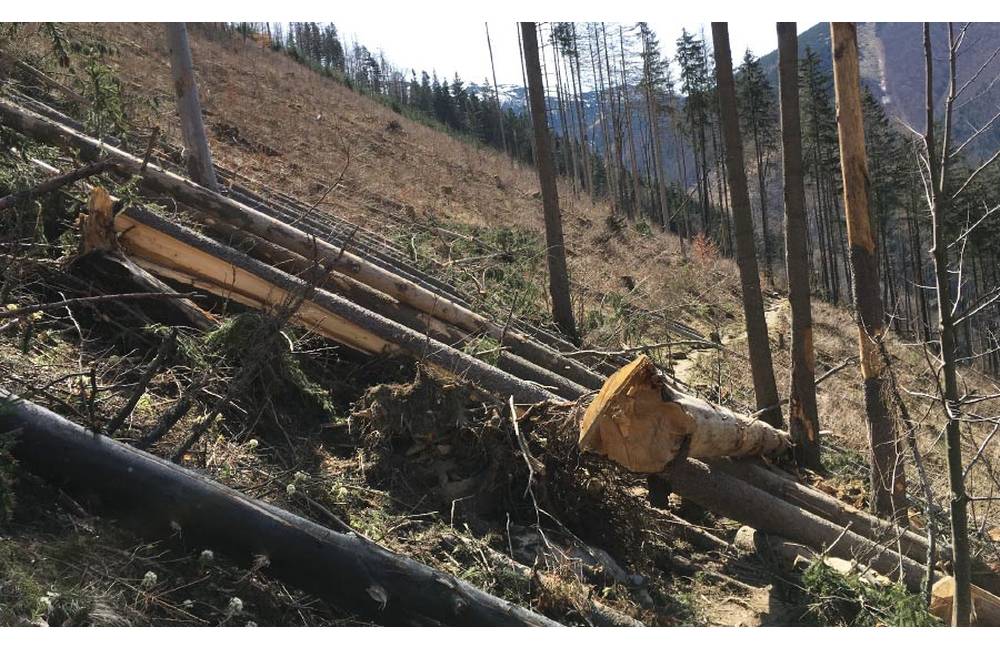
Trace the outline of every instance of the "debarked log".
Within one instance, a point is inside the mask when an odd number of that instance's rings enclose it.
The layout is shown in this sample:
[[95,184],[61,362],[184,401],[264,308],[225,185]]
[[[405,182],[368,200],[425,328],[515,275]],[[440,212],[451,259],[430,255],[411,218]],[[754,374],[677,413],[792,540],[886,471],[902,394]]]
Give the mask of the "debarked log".
[[502,341],[518,356],[591,389],[601,387],[604,378],[580,363],[568,358],[513,329],[505,330],[502,325],[443,296],[411,282],[352,253],[273,218],[253,208],[203,187],[183,177],[151,164],[144,165],[140,158],[24,108],[6,99],[0,99],[0,124],[56,146],[79,151],[85,159],[106,156],[122,172],[129,175],[141,174],[143,187],[166,194],[199,211],[195,216],[207,225],[222,223],[244,230],[310,259],[314,259],[326,268],[338,271],[419,310],[471,333],[484,332]]
[[648,357],[640,356],[611,376],[587,409],[581,422],[579,444],[581,449],[606,456],[629,470],[644,473],[660,473],[677,457],[708,458],[750,456],[779,453],[790,447],[789,435],[762,421],[749,418],[691,396],[679,392],[668,384]]
[[273,576],[378,622],[412,624],[473,625],[555,625],[550,619],[486,593],[459,579],[388,550],[353,533],[338,533],[267,503],[250,498],[190,470],[87,430],[48,410],[0,390],[0,432],[15,432],[13,455],[24,468],[60,485],[97,493],[105,503],[125,509],[144,529],[178,538],[191,547],[210,548],[228,554],[241,564],[263,566]]
[[150,272],[254,308],[266,310],[301,300],[292,320],[325,337],[357,350],[373,354],[404,352],[496,395],[513,395],[517,401],[534,403],[554,399],[554,393],[539,385],[514,376],[427,336],[352,303],[344,298],[313,286],[305,280],[287,274],[137,206],[115,216],[115,227],[121,247],[132,260]]

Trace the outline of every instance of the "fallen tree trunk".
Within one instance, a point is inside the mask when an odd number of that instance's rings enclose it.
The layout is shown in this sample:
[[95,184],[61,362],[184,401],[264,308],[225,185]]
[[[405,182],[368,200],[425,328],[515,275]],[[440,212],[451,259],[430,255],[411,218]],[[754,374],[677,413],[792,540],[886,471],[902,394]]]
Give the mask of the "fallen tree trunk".
[[629,470],[644,473],[661,473],[676,457],[713,458],[732,456],[753,456],[780,452],[791,446],[788,434],[758,420],[754,420],[696,398],[685,395],[669,387],[648,356],[641,356],[611,376],[586,411],[580,425],[579,445],[582,450],[595,452],[608,457]]
[[144,166],[139,158],[52,120],[33,113],[5,99],[0,99],[0,115],[3,125],[53,145],[79,151],[83,157],[94,158],[103,155],[112,160],[120,171],[129,175],[141,175],[143,186],[151,190],[167,194],[205,214],[194,215],[208,225],[221,222],[254,234],[355,279],[423,312],[470,332],[482,331],[499,340],[523,358],[591,389],[598,389],[605,379],[578,362],[567,358],[515,331],[505,331],[503,326],[421,286],[408,281],[355,255],[273,218],[257,210],[209,190],[187,179],[152,164]]
[[143,209],[131,208],[115,218],[121,246],[135,261],[149,271],[258,309],[267,309],[304,295],[305,299],[299,307],[293,320],[330,339],[368,353],[406,352],[450,374],[470,381],[489,393],[499,395],[513,395],[519,402],[541,402],[556,396],[544,387],[522,380],[413,330],[356,305],[341,297],[321,289],[316,289],[304,280],[287,274]]
[[[711,463],[712,468],[725,472],[788,502],[803,508],[839,526],[850,526],[851,531],[869,539],[889,544],[914,561],[925,564],[928,556],[928,540],[910,529],[897,527],[894,523],[873,516],[817,489],[786,477],[755,462],[735,462],[728,460],[718,460]],[[972,583],[995,593],[1000,592],[1000,576],[980,559],[972,558]],[[939,540],[937,544],[936,561],[950,561],[951,550],[949,544]]]
[[733,545],[739,551],[755,555],[761,560],[774,564],[782,571],[788,572],[807,568],[810,563],[819,560],[831,569],[842,575],[848,575],[856,571],[863,581],[876,585],[884,585],[890,582],[886,577],[873,571],[862,564],[834,555],[822,555],[808,547],[776,535],[763,534],[749,526],[743,526],[736,533]]
[[17,398],[0,388],[0,431],[17,431],[13,455],[26,469],[60,484],[98,493],[106,502],[122,507],[154,526],[159,534],[180,537],[185,542],[223,551],[245,565],[265,563],[266,571],[285,581],[379,622],[411,624],[474,625],[555,625],[549,619],[484,592],[459,579],[389,551],[353,533],[337,533],[274,506],[250,498],[194,472],[85,429],[44,408]]
[[[85,283],[100,288],[100,293],[119,293],[125,291],[163,293],[173,292],[171,288],[121,254],[113,225],[113,201],[111,196],[100,187],[91,192],[87,213],[81,215],[81,228],[83,236],[81,242],[82,255],[73,258],[68,268]],[[186,297],[175,300],[150,301],[132,306],[146,322],[170,325],[187,325],[203,331],[215,327],[215,320]]]
[[836,525],[815,514],[787,502],[721,471],[715,470],[697,460],[687,459],[673,463],[666,478],[674,492],[714,513],[739,521],[763,532],[777,534],[816,549],[827,549],[833,546],[838,556],[855,559],[882,574],[894,579],[901,577],[909,589],[916,591],[920,589],[925,570],[920,564],[890,548],[856,534],[848,528]]
[[[321,287],[343,296],[358,305],[418,332],[425,333],[439,341],[453,347],[460,348],[471,340],[471,334],[402,303],[357,281],[332,271],[328,274],[322,274]],[[212,228],[213,235],[262,262],[290,274],[306,280],[317,276],[317,266],[305,258],[268,241],[225,225],[220,224]],[[518,377],[550,388],[559,396],[572,401],[587,392],[587,388],[501,349],[497,354],[497,367]]]
[[910,530],[898,527],[895,523],[878,518],[814,488],[784,477],[754,463],[737,463],[729,461],[714,461],[712,467],[727,473],[788,502],[818,515],[831,522],[841,526],[850,525],[850,530],[858,535],[898,547],[903,554],[917,562],[926,562],[928,549],[927,540]]

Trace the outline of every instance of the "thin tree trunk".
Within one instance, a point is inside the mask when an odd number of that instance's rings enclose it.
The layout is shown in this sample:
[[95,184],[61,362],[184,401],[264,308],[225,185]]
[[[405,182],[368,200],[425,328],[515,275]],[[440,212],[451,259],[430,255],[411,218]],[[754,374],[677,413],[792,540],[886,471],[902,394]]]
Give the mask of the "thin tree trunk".
[[885,365],[880,353],[879,344],[885,332],[884,315],[875,260],[875,247],[869,210],[868,175],[861,103],[856,28],[854,23],[835,23],[831,25],[838,126],[848,233],[851,249],[851,262],[854,278],[854,301],[859,330],[860,363],[864,384],[864,395],[871,450],[871,502],[876,514],[902,521],[906,518],[906,484],[902,461],[902,454],[884,391],[885,379]]
[[576,97],[575,106],[580,143],[581,158],[585,175],[585,185],[592,201],[594,200],[594,183],[590,148],[587,140],[583,108],[583,83],[580,68],[580,62],[576,32],[575,23],[571,23],[572,27],[573,51],[571,66],[571,75],[574,85],[574,92]]
[[798,465],[816,470],[821,469],[818,413],[815,388],[815,356],[813,344],[810,291],[806,245],[807,234],[802,163],[798,84],[798,43],[795,23],[777,23],[779,51],[779,83],[785,212],[785,245],[786,269],[791,315],[791,370],[789,408],[789,431],[795,444],[794,452]]
[[173,80],[178,112],[180,116],[188,173],[194,181],[214,191],[218,191],[218,186],[210,150],[205,134],[185,22],[166,23],[166,34],[170,54],[171,72]]
[[929,22],[923,27],[926,73],[926,128],[924,140],[930,173],[930,212],[933,242],[931,253],[934,264],[937,297],[940,344],[941,374],[944,383],[943,392],[944,408],[947,419],[945,434],[948,464],[955,592],[952,624],[959,626],[969,626],[971,611],[971,573],[969,549],[967,507],[968,497],[965,490],[959,415],[959,393],[956,363],[956,346],[947,250],[943,229],[944,216],[949,209],[947,196],[952,110],[956,90],[955,62],[956,48],[952,25],[948,23],[949,45],[949,90],[944,114],[943,137],[940,152],[940,163],[935,143],[934,122],[933,61]]
[[552,160],[550,139],[545,111],[545,105],[538,51],[536,23],[522,21],[521,26],[529,88],[537,166],[542,195],[547,247],[546,256],[549,274],[549,286],[554,318],[561,331],[570,338],[576,338],[577,334],[570,296],[569,278],[567,269],[558,194]]
[[713,22],[712,27],[716,64],[720,114],[736,232],[737,261],[739,267],[751,365],[757,408],[765,411],[760,418],[778,428],[784,427],[774,375],[767,329],[760,289],[760,278],[754,249],[752,220],[750,214],[750,203],[743,161],[742,143],[736,107],[735,88],[727,24]]
[[490,35],[489,31],[488,22],[485,23],[486,35],[490,60],[492,77],[495,93],[498,125],[501,135],[502,146],[505,152],[510,155],[504,128],[503,127],[503,115],[499,95]]

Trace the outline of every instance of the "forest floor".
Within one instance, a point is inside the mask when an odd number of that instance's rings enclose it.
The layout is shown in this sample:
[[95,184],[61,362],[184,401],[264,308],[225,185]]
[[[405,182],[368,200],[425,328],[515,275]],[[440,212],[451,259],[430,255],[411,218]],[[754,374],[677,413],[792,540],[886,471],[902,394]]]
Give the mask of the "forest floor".
[[[334,515],[379,543],[569,624],[588,624],[587,600],[596,600],[650,625],[750,625],[815,623],[811,597],[796,576],[783,576],[755,558],[736,557],[691,543],[672,515],[730,540],[738,526],[676,499],[667,513],[645,503],[645,482],[573,452],[575,438],[542,415],[522,424],[547,469],[547,501],[560,520],[544,529],[558,550],[541,545],[531,504],[524,498],[525,466],[514,444],[504,401],[483,402],[410,362],[358,356],[290,327],[290,346],[274,351],[274,372],[263,373],[182,462],[230,486],[326,524]],[[192,47],[214,155],[255,183],[267,184],[383,234],[409,253],[413,262],[452,282],[476,300],[478,308],[499,318],[511,313],[548,327],[540,210],[534,170],[404,116],[249,40],[211,37],[193,28]],[[266,577],[266,571],[236,567],[207,549],[188,549],[170,539],[152,543],[83,497],[71,497],[14,468],[8,521],[0,517],[0,624],[358,625],[350,615]],[[648,353],[703,396],[747,414],[753,404],[736,266],[704,242],[683,259],[676,238],[642,222],[621,221],[561,180],[569,263],[585,347],[615,350],[691,338],[689,331],[722,344],[699,350],[659,348]],[[105,423],[129,396],[129,389],[153,349],[119,335],[91,309],[78,309],[0,333],[0,371],[12,388],[85,425]],[[96,66],[121,84],[116,100],[131,131],[160,126],[167,140],[179,141],[162,35],[154,24],[68,25],[78,49],[71,69],[54,66],[45,37],[29,25],[23,38],[2,47],[85,92]],[[227,305],[223,333],[182,332],[182,354],[156,378],[119,436],[127,440],[149,429],[197,372],[213,369],[209,396],[237,376],[241,341],[252,335],[253,317]],[[865,423],[858,370],[848,364],[823,383],[818,398],[830,477],[811,480],[858,506],[865,505]],[[38,245],[37,268],[28,264],[8,291],[14,304],[49,299],[76,245],[72,228],[60,240]],[[856,329],[847,309],[814,300],[817,375],[837,367],[856,353]],[[768,323],[780,392],[787,390],[789,323],[781,292],[768,294]],[[917,393],[930,391],[931,375],[920,348],[895,337],[888,343],[902,383]],[[929,413],[917,439],[939,495],[945,491],[939,414]],[[15,159],[0,161],[0,194],[35,180]],[[166,451],[187,435],[211,403],[208,396],[156,449]],[[995,502],[974,514],[981,532],[997,522]],[[991,379],[969,370],[965,379],[984,393],[998,391]],[[73,221],[75,204],[44,205],[62,221]],[[530,578],[509,570],[501,556],[533,569]],[[452,405],[428,418],[427,399]],[[488,351],[489,341],[471,341],[468,351]],[[38,222],[27,212],[18,237]],[[54,152],[38,148],[34,154],[58,162]],[[908,393],[915,411],[926,404]]]

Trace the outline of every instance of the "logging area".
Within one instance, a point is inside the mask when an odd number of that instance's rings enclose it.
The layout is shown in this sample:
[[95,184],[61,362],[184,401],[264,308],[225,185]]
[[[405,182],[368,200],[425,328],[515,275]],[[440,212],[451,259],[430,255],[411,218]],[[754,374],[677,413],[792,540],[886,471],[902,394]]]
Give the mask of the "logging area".
[[[536,166],[406,113],[263,42],[261,29],[231,24],[0,24],[0,626],[357,626],[361,625],[616,626],[947,626],[966,613],[974,625],[1000,625],[1000,442],[995,365],[960,359],[949,404],[963,403],[963,420],[940,406],[936,348],[892,326],[864,334],[865,310],[878,302],[853,305],[812,296],[809,383],[821,427],[805,435],[794,364],[799,345],[789,295],[802,287],[746,270],[744,250],[630,214],[612,199],[595,199],[564,174],[541,183]],[[968,571],[956,570],[948,459],[964,452]],[[737,120],[720,127],[720,161],[740,236]],[[892,467],[886,470],[869,423],[875,378],[888,408]],[[535,23],[520,23],[529,89],[538,59]],[[557,190],[565,257],[554,267],[549,201]],[[765,351],[776,398],[763,399],[757,367]],[[848,222],[852,261],[865,249],[856,222]],[[755,286],[763,345],[752,322],[747,289]],[[546,153],[547,132],[540,127],[522,146]],[[725,72],[719,74],[720,121],[727,120]],[[842,122],[844,185],[853,168]],[[730,55],[722,31],[714,40],[716,62]],[[891,486],[873,495],[873,477],[884,469]],[[563,310],[553,292],[561,274],[568,289]],[[837,83],[850,79],[851,67],[837,60]]]

